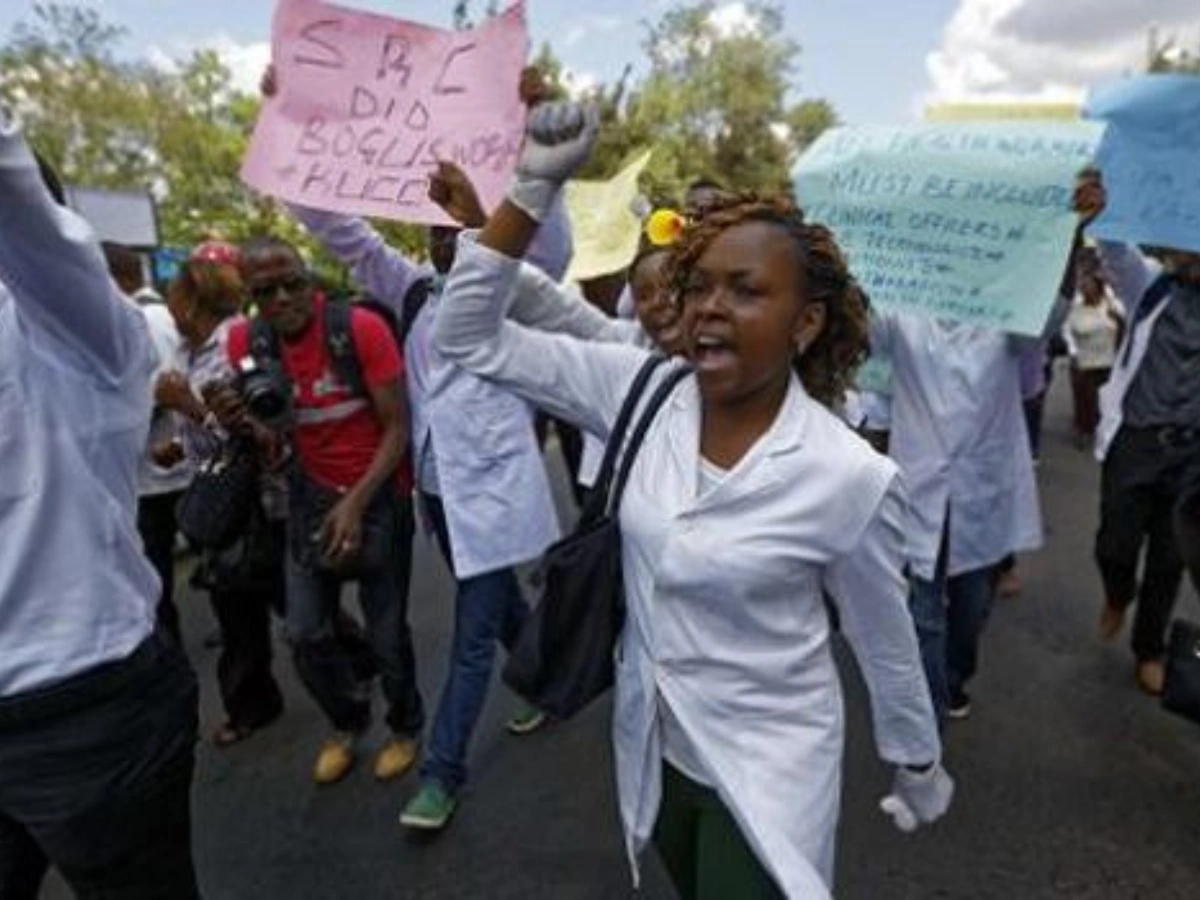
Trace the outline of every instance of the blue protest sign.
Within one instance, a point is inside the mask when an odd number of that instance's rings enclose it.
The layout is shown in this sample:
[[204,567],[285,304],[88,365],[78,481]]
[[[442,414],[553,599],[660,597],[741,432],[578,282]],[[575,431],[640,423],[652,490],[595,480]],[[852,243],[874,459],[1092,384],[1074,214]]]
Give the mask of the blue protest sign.
[[897,127],[867,126],[827,131],[800,159],[794,171],[795,191],[808,219],[831,227],[848,258],[851,269],[878,308],[978,323],[1021,334],[1040,335],[1060,282],[1077,221],[1071,207],[1075,175],[1092,158],[1103,127],[1092,123],[1026,122],[945,123]]
[[1200,75],[1147,75],[1096,88],[1084,108],[1085,116],[1109,123],[1097,157],[1108,197],[1105,210],[1089,229],[1094,236],[1116,241],[1200,252]]

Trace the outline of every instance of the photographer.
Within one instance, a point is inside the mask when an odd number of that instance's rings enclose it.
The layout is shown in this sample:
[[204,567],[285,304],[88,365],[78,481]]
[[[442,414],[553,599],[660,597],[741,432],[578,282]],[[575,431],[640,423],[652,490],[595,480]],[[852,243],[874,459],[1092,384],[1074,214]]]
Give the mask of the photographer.
[[313,777],[321,785],[340,780],[353,765],[357,739],[370,725],[370,703],[355,675],[354,661],[337,638],[336,614],[341,587],[347,581],[357,581],[367,634],[389,706],[387,722],[393,733],[376,758],[374,775],[383,781],[403,774],[414,762],[424,718],[406,612],[414,527],[409,466],[404,458],[408,420],[403,363],[392,326],[381,313],[329,299],[313,288],[310,275],[294,246],[267,236],[243,248],[241,272],[248,292],[260,312],[258,319],[237,324],[230,333],[229,357],[243,379],[243,397],[226,388],[212,402],[225,423],[242,421],[248,404],[257,407],[273,394],[290,404],[295,465],[291,468],[287,564],[288,631],[300,677],[335,729],[317,756]]
[[[270,608],[283,609],[282,553],[284,504],[267,493],[251,504],[249,515],[232,544],[202,548],[202,562],[192,581],[208,591],[222,640],[216,675],[227,720],[211,736],[215,746],[227,748],[278,718],[283,708],[282,695],[271,671],[272,652],[270,626]],[[244,295],[238,269],[239,250],[228,244],[209,242],[196,247],[168,292],[167,305],[186,344],[187,372],[171,371],[160,376],[155,390],[158,406],[178,412],[184,418],[183,443],[188,458],[196,467],[233,457],[245,436],[233,435],[218,427],[201,396],[232,376],[226,349],[229,331],[239,319]],[[259,459],[270,455],[270,435],[259,433]]]

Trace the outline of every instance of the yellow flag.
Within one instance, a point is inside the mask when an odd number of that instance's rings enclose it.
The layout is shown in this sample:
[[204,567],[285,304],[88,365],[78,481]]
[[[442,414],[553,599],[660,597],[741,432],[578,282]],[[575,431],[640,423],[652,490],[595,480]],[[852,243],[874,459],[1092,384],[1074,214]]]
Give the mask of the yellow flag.
[[928,106],[925,111],[925,121],[930,122],[950,122],[1000,120],[1034,120],[1075,121],[1081,119],[1081,109],[1079,104],[1059,102],[963,102]]
[[565,280],[581,281],[617,272],[625,268],[636,254],[642,223],[633,210],[638,193],[638,179],[651,157],[651,151],[646,150],[611,179],[600,181],[573,181],[566,184],[565,203],[573,231],[574,255]]

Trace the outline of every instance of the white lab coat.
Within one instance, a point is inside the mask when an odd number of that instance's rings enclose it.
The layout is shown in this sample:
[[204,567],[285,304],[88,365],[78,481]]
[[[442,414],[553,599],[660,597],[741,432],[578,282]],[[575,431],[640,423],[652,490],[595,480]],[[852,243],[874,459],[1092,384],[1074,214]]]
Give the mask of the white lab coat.
[[[843,750],[843,703],[821,591],[826,590],[838,601],[844,627],[872,694],[877,743],[882,757],[893,763],[923,764],[940,758],[938,733],[906,603],[903,493],[895,465],[877,454],[793,380],[775,423],[714,490],[697,499],[701,397],[691,376],[678,385],[645,437],[620,510],[628,619],[619,645],[613,730],[620,806],[631,861],[649,841],[661,798],[662,727],[659,703],[668,705],[704,769],[704,776],[733,814],[754,851],[789,897],[811,900],[830,896]],[[647,350],[628,344],[585,341],[502,322],[502,302],[517,276],[516,262],[462,239],[435,336],[440,350],[459,364],[604,437]]]
[[1039,548],[1042,541],[1042,525],[1021,396],[1019,356],[1037,345],[1035,340],[1020,338],[989,328],[910,315],[872,312],[871,347],[891,360],[891,420],[889,454],[903,471],[912,509],[911,545],[913,573],[923,579],[932,580],[948,513],[950,529],[948,572],[950,576],[992,565],[1011,553]]
[[1127,326],[1108,380],[1100,390],[1099,401],[1101,420],[1097,429],[1094,452],[1097,461],[1103,461],[1123,421],[1123,406],[1126,395],[1146,355],[1155,324],[1169,304],[1169,300],[1162,301],[1139,323],[1136,318],[1146,290],[1163,269],[1157,262],[1145,257],[1134,246],[1099,240],[1097,247],[1104,273],[1115,294],[1125,307]]

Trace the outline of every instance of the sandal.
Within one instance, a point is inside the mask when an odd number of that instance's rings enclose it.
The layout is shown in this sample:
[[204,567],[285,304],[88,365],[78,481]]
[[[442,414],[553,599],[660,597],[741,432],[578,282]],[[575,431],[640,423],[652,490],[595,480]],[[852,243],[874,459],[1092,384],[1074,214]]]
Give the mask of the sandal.
[[252,726],[238,725],[227,721],[213,733],[212,742],[217,748],[225,748],[233,746],[251,736],[255,730]]

